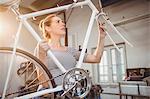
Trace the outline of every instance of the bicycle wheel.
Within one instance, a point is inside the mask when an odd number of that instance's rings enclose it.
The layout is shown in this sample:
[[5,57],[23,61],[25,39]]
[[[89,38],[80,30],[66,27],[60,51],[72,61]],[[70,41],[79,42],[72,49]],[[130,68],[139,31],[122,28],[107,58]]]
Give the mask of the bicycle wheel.
[[[33,92],[37,91],[38,86],[42,84],[47,83],[49,87],[50,88],[51,88],[55,87],[55,83],[53,79],[51,74],[44,64],[36,57],[29,53],[20,49],[17,49],[16,52],[15,58],[13,63],[13,67],[11,71],[11,74],[7,88],[6,94],[6,98],[8,99],[12,99],[14,97],[21,96]],[[0,95],[2,95],[2,92],[4,88],[4,86],[6,79],[9,65],[12,54],[13,48],[7,47],[0,47],[0,58],[1,56],[0,63]],[[40,76],[44,76],[44,81],[39,81],[37,75],[37,67],[40,71],[39,77]],[[51,98],[50,99],[54,98],[54,94],[52,92],[51,94],[46,96],[47,97]]]

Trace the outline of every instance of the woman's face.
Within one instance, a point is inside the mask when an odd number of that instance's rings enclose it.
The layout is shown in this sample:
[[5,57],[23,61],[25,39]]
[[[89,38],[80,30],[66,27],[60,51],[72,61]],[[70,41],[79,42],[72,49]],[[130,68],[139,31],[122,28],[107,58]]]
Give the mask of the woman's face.
[[48,29],[48,31],[52,34],[63,36],[66,34],[66,30],[64,22],[61,20],[62,19],[56,16],[51,19],[51,24]]

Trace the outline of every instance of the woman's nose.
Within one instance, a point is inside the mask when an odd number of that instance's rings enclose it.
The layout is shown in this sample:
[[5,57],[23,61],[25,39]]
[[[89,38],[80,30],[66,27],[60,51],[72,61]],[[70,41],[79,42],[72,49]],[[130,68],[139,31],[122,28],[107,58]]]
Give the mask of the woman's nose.
[[65,24],[66,23],[62,22],[62,25],[65,26]]

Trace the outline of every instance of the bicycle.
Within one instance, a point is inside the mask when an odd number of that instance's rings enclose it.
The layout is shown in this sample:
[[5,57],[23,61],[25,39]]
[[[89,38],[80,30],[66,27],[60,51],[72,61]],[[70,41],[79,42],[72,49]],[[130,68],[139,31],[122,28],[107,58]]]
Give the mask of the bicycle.
[[[82,69],[80,69],[82,64],[86,49],[90,35],[90,34],[95,18],[98,23],[98,17],[101,16],[102,16],[107,23],[116,31],[119,36],[125,40],[128,44],[132,46],[117,30],[109,20],[105,18],[105,13],[103,13],[102,8],[100,13],[90,0],[86,0],[81,2],[77,2],[77,0],[73,0],[75,1],[71,4],[54,8],[36,12],[31,13],[23,15],[21,15],[17,9],[18,7],[19,2],[16,3],[16,2],[12,4],[12,2],[5,6],[12,5],[11,7],[10,7],[13,12],[17,15],[20,22],[16,36],[12,54],[12,60],[11,58],[8,74],[5,85],[3,94],[3,98],[5,98],[5,95],[7,87],[9,81],[10,71],[11,73],[12,63],[13,63],[17,44],[19,36],[20,29],[21,31],[22,23],[28,29],[33,36],[38,42],[42,40],[41,39],[36,33],[29,23],[27,21],[28,18],[34,17],[46,14],[64,10],[85,5],[89,6],[92,10],[92,13],[87,30],[85,38],[83,45],[83,49],[82,49],[78,64],[75,66],[78,68],[74,68],[68,71],[63,67],[63,66],[57,59],[50,50],[47,52],[48,54],[59,68],[65,75],[64,77],[63,84],[62,86],[58,86],[54,88],[44,90],[25,95],[18,97],[14,98],[17,99],[19,99],[30,98],[43,95],[43,94],[52,93],[62,90],[64,90],[64,92],[62,95],[62,96],[71,92],[71,95],[76,96],[77,96],[80,98],[82,98],[86,96],[90,90],[91,88],[91,80],[86,72]],[[117,50],[119,51],[119,49],[116,45],[112,38],[110,37],[109,32],[108,34],[106,30],[106,33],[110,39],[113,43]],[[72,80],[74,82],[71,82]],[[19,0],[14,0],[17,1]],[[79,92],[78,90],[79,88]],[[71,78],[71,81],[70,80]]]

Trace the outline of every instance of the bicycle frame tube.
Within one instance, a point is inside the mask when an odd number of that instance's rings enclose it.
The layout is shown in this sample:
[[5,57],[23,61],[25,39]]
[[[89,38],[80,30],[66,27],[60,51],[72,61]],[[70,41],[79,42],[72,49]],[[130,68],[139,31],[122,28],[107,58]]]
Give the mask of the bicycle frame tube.
[[48,93],[52,93],[57,92],[63,90],[62,86],[58,86],[58,87],[50,89],[47,89],[33,93],[22,96],[18,97],[13,98],[15,99],[27,99],[40,96]]
[[92,27],[94,23],[95,15],[96,17],[96,12],[94,11],[93,10],[92,14],[89,24],[86,34],[85,39],[83,44],[83,48],[81,52],[81,54],[79,58],[79,61],[77,65],[77,68],[81,68],[81,64],[83,63],[83,58],[84,60],[85,53],[89,39],[91,33]]
[[73,4],[75,5],[69,4],[70,5],[61,6],[54,8],[52,8],[40,11],[27,14],[23,15],[18,16],[22,19],[25,19],[34,17],[46,14],[56,12],[65,10],[70,8],[71,7],[72,8],[81,6],[86,5],[90,2],[92,2],[90,0],[86,0],[78,3]]
[[4,88],[2,98],[3,99],[5,98],[5,95],[7,90],[8,82],[10,77],[11,71],[13,64],[13,62],[15,57],[17,46],[19,40],[20,32],[22,27],[22,23],[20,21],[19,25],[16,35],[14,46],[13,51],[10,62],[8,70],[6,79]]

